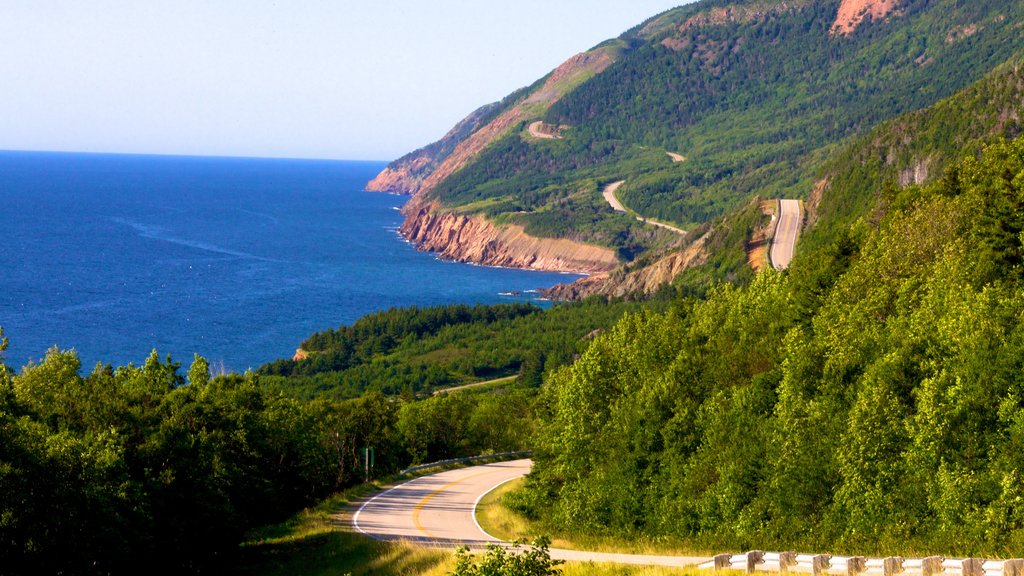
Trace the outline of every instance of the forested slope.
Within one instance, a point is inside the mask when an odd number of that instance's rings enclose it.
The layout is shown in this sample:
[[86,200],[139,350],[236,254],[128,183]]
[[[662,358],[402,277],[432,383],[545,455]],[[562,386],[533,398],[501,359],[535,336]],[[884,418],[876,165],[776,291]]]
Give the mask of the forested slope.
[[558,370],[545,389],[546,415],[535,445],[536,466],[525,491],[511,500],[515,507],[560,529],[673,538],[705,548],[806,548],[841,553],[910,553],[1014,555],[1024,546],[1024,405],[1021,378],[1024,350],[1024,140],[1001,140],[1020,133],[1022,68],[1011,62],[975,85],[928,110],[897,119],[832,156],[813,240],[786,273],[762,272],[749,287],[719,286],[707,299],[683,301],[667,314],[632,314],[594,342],[575,365]]
[[[429,202],[432,210],[481,215],[498,226],[517,225],[535,237],[564,238],[615,248],[624,263],[687,249],[657,230],[611,208],[600,195],[604,184],[625,179],[617,196],[636,213],[693,229],[715,224],[746,207],[753,198],[810,198],[827,160],[848,140],[864,135],[881,122],[936,103],[984,77],[1022,49],[1024,6],[1011,0],[966,3],[953,0],[906,0],[888,3],[880,15],[838,25],[841,0],[822,1],[708,0],[670,10],[614,39],[614,61],[543,108],[521,115],[518,126],[463,160],[460,168],[419,191],[417,207]],[[558,139],[531,138],[525,126],[536,119],[563,128]],[[713,268],[709,273],[721,278],[742,276],[734,266]],[[722,262],[713,254],[697,261]],[[424,218],[421,212],[407,214],[409,219]],[[668,151],[686,158],[675,162]]]

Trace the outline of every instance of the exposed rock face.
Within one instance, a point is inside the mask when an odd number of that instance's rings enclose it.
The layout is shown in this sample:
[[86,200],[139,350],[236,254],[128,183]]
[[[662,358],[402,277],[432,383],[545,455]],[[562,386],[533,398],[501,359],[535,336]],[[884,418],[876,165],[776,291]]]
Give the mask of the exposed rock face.
[[456,146],[478,129],[502,104],[494,103],[479,108],[462,120],[438,141],[413,152],[391,163],[373,180],[368,183],[365,190],[375,192],[383,192],[399,194],[414,194],[419,191],[423,181],[435,168],[455,150]]
[[[664,19],[655,19],[648,23],[639,31],[638,35],[648,39],[659,35],[674,26],[678,33],[685,33],[693,29],[764,20],[783,13],[802,9],[814,0],[790,0],[780,1],[772,0],[728,5],[704,10],[675,25],[671,25],[664,20],[672,18],[671,13]],[[661,41],[663,45],[671,49],[678,51],[686,47],[678,37],[670,36]]]
[[551,239],[534,237],[526,234],[521,226],[514,225],[498,227],[479,215],[456,214],[440,210],[435,204],[419,205],[409,214],[401,230],[402,234],[421,249],[437,252],[444,258],[487,265],[562,272],[596,273],[609,271],[619,264],[614,250],[564,239]]
[[464,120],[440,141],[413,153],[391,164],[367,186],[367,190],[414,194],[414,198],[402,209],[406,219],[401,228],[402,235],[420,249],[438,252],[442,257],[464,262],[542,270],[590,273],[609,271],[619,264],[614,250],[563,239],[550,239],[528,236],[520,226],[497,227],[479,215],[458,215],[442,211],[438,203],[430,198],[431,191],[441,182],[472,161],[484,148],[543,111],[580,83],[609,67],[614,61],[614,48],[604,47],[573,56],[552,72],[542,85],[527,96],[498,113],[499,105],[482,108]]
[[383,192],[397,194],[413,194],[419,190],[421,183],[429,168],[436,160],[428,153],[424,153],[408,161],[393,166],[389,165],[382,172],[366,185],[366,191],[375,192]]
[[777,215],[778,200],[766,200],[760,202],[760,207],[763,214],[771,217],[771,220],[754,230],[746,246],[748,264],[755,272],[759,272],[769,266],[768,250],[774,232]]
[[851,33],[865,20],[879,20],[896,11],[902,0],[842,0],[838,12],[837,17],[830,31],[832,35],[847,35]]
[[704,247],[707,234],[682,249],[658,260],[651,265],[634,269],[627,266],[608,273],[593,275],[569,284],[558,285],[543,291],[544,296],[556,300],[575,300],[594,295],[602,295],[612,297],[624,296],[632,294],[647,294],[656,291],[663,285],[672,281],[685,270],[706,263],[708,255]]
[[603,71],[609,67],[614,61],[610,50],[598,49],[589,52],[577,54],[558,67],[548,78],[543,85],[521,102],[512,107],[459,143],[453,152],[431,172],[423,182],[420,188],[421,193],[428,194],[442,181],[467,164],[486,147],[506,134],[509,130],[537,113],[538,105],[544,109],[557,101],[574,86],[585,78]]

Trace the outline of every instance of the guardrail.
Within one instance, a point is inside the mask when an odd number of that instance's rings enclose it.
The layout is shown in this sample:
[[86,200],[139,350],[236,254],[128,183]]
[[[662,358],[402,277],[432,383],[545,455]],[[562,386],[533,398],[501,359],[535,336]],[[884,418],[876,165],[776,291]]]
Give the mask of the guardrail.
[[766,552],[757,550],[739,554],[718,554],[710,561],[700,565],[700,568],[719,570],[726,569],[741,569],[749,573],[757,571],[775,571],[784,574],[791,572],[809,573],[814,575],[879,576],[915,575],[928,576],[979,576],[1000,574],[1004,576],[1024,576],[1024,559],[995,560],[976,558],[946,558],[942,556],[933,556],[917,559],[911,559],[900,557],[868,558],[861,556],[836,556],[825,554],[800,554],[793,552]]
[[451,464],[468,463],[492,459],[498,459],[524,457],[532,456],[532,451],[528,450],[527,451],[509,452],[491,454],[445,460],[414,466],[400,471],[400,475],[404,475],[426,469],[446,466]]

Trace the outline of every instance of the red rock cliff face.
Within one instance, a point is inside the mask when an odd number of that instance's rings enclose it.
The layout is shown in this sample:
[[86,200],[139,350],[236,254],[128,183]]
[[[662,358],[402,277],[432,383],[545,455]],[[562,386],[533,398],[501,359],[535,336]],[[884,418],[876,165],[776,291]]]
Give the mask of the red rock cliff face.
[[569,284],[558,285],[543,291],[545,297],[555,300],[576,300],[595,295],[617,297],[635,294],[648,294],[656,291],[663,285],[670,282],[685,270],[707,262],[707,253],[704,247],[706,235],[684,248],[660,259],[648,266],[632,269],[628,266],[621,268],[609,273],[596,274]]
[[547,107],[556,102],[564,93],[565,82],[575,75],[601,72],[614,62],[610,54],[602,49],[574,56],[558,67],[543,85],[523,101],[509,109],[462,141],[444,161],[426,177],[420,189],[420,193],[428,194],[442,181],[470,162],[486,147],[506,134],[508,130],[536,113],[537,104]]
[[[527,235],[520,226],[494,226],[482,216],[457,215],[443,211],[429,195],[439,183],[475,159],[484,148],[513,130],[524,121],[535,117],[585,78],[604,70],[614,62],[613,50],[602,48],[574,56],[558,67],[541,86],[528,96],[470,133],[450,139],[450,147],[441,158],[430,154],[431,146],[413,154],[385,170],[367,186],[368,190],[413,192],[415,197],[402,209],[406,218],[401,230],[402,235],[422,249],[437,252],[444,258],[488,265],[555,271],[590,273],[612,270],[618,263],[614,250],[563,239],[538,238]],[[459,125],[469,125],[472,121],[468,118]]]
[[837,17],[831,29],[831,35],[847,35],[851,33],[865,20],[879,20],[894,12],[900,4],[902,0],[842,0],[838,12]]
[[486,265],[550,271],[596,273],[609,271],[619,265],[614,250],[562,239],[537,238],[526,234],[522,227],[513,225],[498,227],[478,215],[457,214],[441,211],[434,205],[420,205],[410,214],[401,229],[402,234],[419,248],[436,252],[443,258]]
[[419,189],[428,166],[434,161],[429,155],[423,154],[397,166],[389,166],[366,185],[366,191],[375,192],[383,192],[397,194],[414,194]]

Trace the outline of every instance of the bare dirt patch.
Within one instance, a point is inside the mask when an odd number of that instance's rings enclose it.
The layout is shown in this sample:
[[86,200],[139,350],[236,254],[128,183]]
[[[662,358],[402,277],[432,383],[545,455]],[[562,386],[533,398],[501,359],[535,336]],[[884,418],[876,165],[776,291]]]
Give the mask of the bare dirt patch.
[[528,125],[528,132],[532,137],[540,139],[562,139],[561,133],[562,127],[549,124],[538,120]]
[[863,22],[867,19],[874,20],[879,20],[896,11],[902,0],[842,0],[838,12],[837,17],[830,31],[831,35],[849,35]]
[[760,207],[763,214],[771,217],[770,222],[754,231],[746,246],[747,262],[755,272],[759,272],[767,267],[769,263],[768,258],[768,246],[770,242],[776,218],[776,211],[778,204],[776,200],[767,200],[761,202]]

